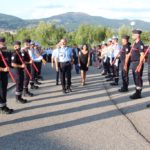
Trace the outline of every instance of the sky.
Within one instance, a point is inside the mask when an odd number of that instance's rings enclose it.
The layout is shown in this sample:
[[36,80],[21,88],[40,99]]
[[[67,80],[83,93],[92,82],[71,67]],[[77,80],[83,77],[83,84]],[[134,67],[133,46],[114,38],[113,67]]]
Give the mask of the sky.
[[101,16],[106,18],[115,19],[131,19],[133,20],[138,19],[150,22],[150,0],[1,0],[0,1],[2,1],[0,7],[0,13],[8,14],[11,15],[19,17],[23,19],[36,19],[49,17],[60,14],[68,12],[81,12],[86,13],[92,16]]

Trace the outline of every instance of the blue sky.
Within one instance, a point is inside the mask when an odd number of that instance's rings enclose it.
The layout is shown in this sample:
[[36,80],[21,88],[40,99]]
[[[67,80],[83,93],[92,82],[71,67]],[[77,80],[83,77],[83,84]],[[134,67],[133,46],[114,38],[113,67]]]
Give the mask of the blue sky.
[[12,15],[25,19],[33,19],[44,18],[68,12],[83,12],[93,16],[100,16],[108,18],[117,19],[139,19],[143,20],[148,21],[150,22],[150,0],[5,0],[1,3],[0,8],[0,13],[3,13]]

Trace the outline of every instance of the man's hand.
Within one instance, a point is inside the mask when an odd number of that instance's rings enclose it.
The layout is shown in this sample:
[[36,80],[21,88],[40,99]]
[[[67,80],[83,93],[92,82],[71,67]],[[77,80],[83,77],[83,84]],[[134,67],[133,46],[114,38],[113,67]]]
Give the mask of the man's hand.
[[43,60],[42,58],[42,62],[45,66],[46,62],[44,59]]
[[23,64],[22,63],[21,68],[25,68],[25,64]]
[[30,60],[29,64],[32,64],[33,62],[33,60]]
[[2,70],[5,72],[9,72],[9,69],[10,68],[6,67]]
[[54,63],[52,61],[51,66],[53,69],[54,67]]
[[59,70],[57,66],[56,68],[56,72],[60,71]]

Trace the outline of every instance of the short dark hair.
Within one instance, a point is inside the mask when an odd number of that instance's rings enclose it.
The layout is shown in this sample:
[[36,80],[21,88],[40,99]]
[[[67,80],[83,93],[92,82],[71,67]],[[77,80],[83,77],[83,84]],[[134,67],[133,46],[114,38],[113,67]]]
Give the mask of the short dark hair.
[[27,38],[23,40],[23,43],[30,43],[31,41],[31,39]]
[[15,45],[21,45],[21,42],[20,41],[16,41],[12,44]]
[[0,37],[0,42],[5,42],[5,37]]

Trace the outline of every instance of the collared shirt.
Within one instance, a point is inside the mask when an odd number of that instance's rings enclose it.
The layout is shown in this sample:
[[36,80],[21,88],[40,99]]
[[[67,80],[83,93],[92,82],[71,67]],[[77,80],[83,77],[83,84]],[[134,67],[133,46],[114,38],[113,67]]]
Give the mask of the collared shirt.
[[142,41],[138,41],[137,43],[134,43],[133,48],[131,54],[131,61],[140,61],[140,53],[144,52],[144,45]]
[[31,58],[34,62],[39,62],[44,58],[42,56],[38,56],[38,55],[35,51],[34,49],[32,49],[28,50],[28,51]]
[[118,54],[121,48],[122,47],[118,44],[114,44],[113,47],[113,57],[115,58]]
[[131,53],[130,52],[131,47],[129,46],[132,44],[128,43],[127,44],[123,46],[120,52],[120,58],[121,62],[124,62],[127,54]]
[[22,47],[21,52],[24,53],[23,61],[26,62],[30,62],[30,56],[28,50],[24,48],[23,49]]
[[112,62],[112,60],[113,56],[114,58],[113,54],[114,50],[112,45],[111,45],[107,47],[107,57],[109,57]]
[[58,58],[58,61],[61,62],[67,62],[72,60],[73,52],[72,53],[72,48],[68,47],[62,47],[64,48],[59,48],[56,54],[56,58]]

